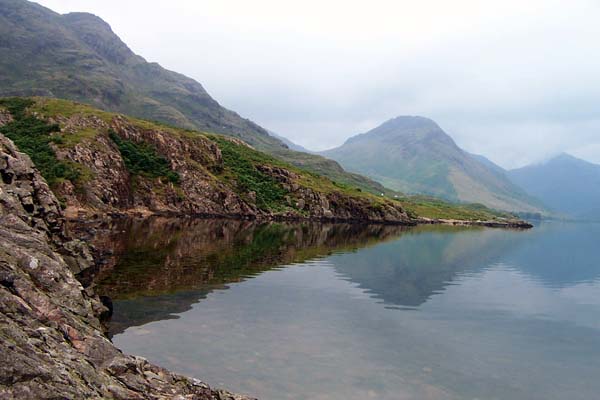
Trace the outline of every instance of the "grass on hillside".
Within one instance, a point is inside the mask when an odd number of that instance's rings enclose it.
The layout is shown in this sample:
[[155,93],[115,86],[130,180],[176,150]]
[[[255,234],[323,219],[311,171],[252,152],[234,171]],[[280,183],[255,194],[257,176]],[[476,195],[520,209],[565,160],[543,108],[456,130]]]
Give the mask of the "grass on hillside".
[[267,210],[278,210],[285,207],[285,196],[287,192],[277,181],[270,176],[260,171],[256,168],[256,164],[266,164],[268,160],[260,153],[252,150],[246,146],[237,144],[222,137],[210,134],[209,138],[217,143],[222,153],[225,170],[224,173],[226,178],[234,181],[240,194],[251,192],[256,193],[256,204],[260,209]]
[[258,151],[248,146],[234,142],[221,135],[207,134],[208,138],[217,143],[222,152],[226,170],[224,176],[237,182],[243,191],[256,191],[257,205],[261,209],[280,210],[286,208],[285,197],[287,191],[271,177],[259,171],[255,166],[262,165],[267,165],[280,167],[295,173],[299,176],[297,183],[318,192],[327,193],[338,192],[349,196],[367,199],[376,206],[380,205],[391,200],[364,192],[360,188],[352,187],[343,183],[337,182],[309,171],[296,167],[267,154]]
[[319,155],[295,151],[287,149],[279,149],[271,151],[271,154],[278,158],[282,159],[286,162],[304,170],[325,177],[346,187],[355,188],[379,196],[381,192],[391,196],[400,193],[388,189],[381,184],[370,179],[364,176],[346,171],[335,161]]
[[416,217],[418,216],[435,219],[447,219],[468,220],[472,221],[483,220],[510,219],[515,217],[506,213],[493,210],[481,204],[462,204],[450,203],[436,198],[424,196],[411,196],[409,197],[403,197],[398,199],[411,216]]
[[1,127],[0,132],[12,140],[20,150],[29,156],[49,185],[52,186],[64,179],[76,182],[82,177],[82,171],[70,163],[58,160],[50,143],[60,141],[60,137],[50,135],[56,132],[60,132],[60,127],[55,124],[50,124],[27,113],[27,108],[34,104],[33,100],[21,98],[6,98],[0,100],[0,105],[7,109],[13,117],[13,121]]

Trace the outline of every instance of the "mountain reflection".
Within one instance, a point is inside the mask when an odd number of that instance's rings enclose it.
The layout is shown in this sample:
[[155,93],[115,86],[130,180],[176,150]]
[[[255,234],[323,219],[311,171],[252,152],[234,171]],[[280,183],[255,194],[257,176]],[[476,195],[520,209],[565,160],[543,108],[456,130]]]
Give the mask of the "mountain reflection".
[[545,286],[560,287],[582,282],[590,282],[598,278],[597,260],[580,258],[592,253],[600,233],[600,225],[591,225],[586,229],[550,224],[527,231],[439,226],[400,227],[396,226],[306,223],[255,223],[250,221],[151,218],[115,220],[94,231],[94,244],[107,262],[95,278],[98,293],[109,296],[114,300],[115,310],[110,333],[118,333],[129,327],[177,317],[216,289],[227,289],[228,284],[242,281],[268,270],[325,256],[341,278],[350,281],[389,307],[416,308],[426,302],[431,296],[441,292],[461,275],[476,273],[497,264],[503,264],[519,270]]
[[115,311],[111,327],[111,334],[118,333],[130,326],[144,324],[152,321],[175,318],[174,314],[186,311],[213,290],[226,288],[228,283],[238,282],[275,267],[329,255],[336,252],[350,251],[401,235],[408,228],[399,226],[305,223],[272,223],[258,224],[248,221],[150,218],[141,220],[131,219],[113,221],[95,232],[94,244],[108,261],[95,279],[97,292],[111,297],[115,302]]
[[411,308],[419,306],[425,302],[434,294],[441,292],[458,274],[477,271],[500,260],[521,238],[512,231],[493,229],[440,226],[436,227],[420,226],[413,229],[399,240],[361,251],[355,254],[336,256],[330,260],[340,275],[356,284],[386,305]]
[[591,255],[597,254],[600,246],[600,224],[596,223],[580,224],[556,222],[544,224],[524,234],[524,243],[513,252],[507,254],[504,260],[507,264],[518,266],[519,270],[537,280],[545,286],[557,288],[567,287],[580,283],[596,281],[600,276],[600,258]]
[[434,294],[441,292],[456,279],[458,275],[473,273],[501,264],[517,270],[546,287],[562,288],[581,283],[591,283],[598,279],[600,274],[600,262],[597,258],[588,256],[597,252],[600,224],[577,225],[573,224],[547,223],[528,231],[447,227],[416,227],[407,232],[401,239],[361,251],[351,255],[338,255],[330,260],[341,276],[356,284],[387,305],[410,308],[417,307],[424,303]]

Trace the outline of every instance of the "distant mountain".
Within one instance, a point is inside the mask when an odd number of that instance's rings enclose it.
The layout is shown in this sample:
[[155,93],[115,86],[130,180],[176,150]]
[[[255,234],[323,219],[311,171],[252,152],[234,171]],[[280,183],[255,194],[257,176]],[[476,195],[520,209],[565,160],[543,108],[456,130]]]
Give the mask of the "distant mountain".
[[307,153],[312,153],[311,151],[307,149],[302,146],[295,143],[283,136],[271,131],[268,131],[269,134],[274,137],[278,139],[282,142],[291,150]]
[[496,172],[501,174],[505,174],[506,170],[492,161],[488,158],[482,155],[472,153],[468,153],[469,155],[492,170]]
[[532,165],[517,169],[511,170],[507,172],[511,180],[522,187],[531,194],[540,199],[552,209],[557,212],[573,218],[600,220],[600,165],[593,164],[564,153],[543,163]]
[[508,180],[500,168],[490,166],[491,161],[485,162],[459,148],[453,140],[433,121],[424,117],[402,116],[390,120],[370,131],[350,138],[341,147],[320,153],[337,161],[348,170],[366,175],[388,187],[407,193],[416,193],[437,196],[453,201],[481,203],[496,209],[524,212],[539,212],[543,206],[517,186]]
[[0,0],[0,96],[40,96],[62,98],[90,104],[101,109],[165,123],[179,127],[229,135],[239,138],[256,148],[286,161],[344,184],[374,193],[391,192],[378,183],[357,174],[349,174],[335,162],[319,156],[296,152],[290,149],[279,139],[269,134],[267,130],[223,107],[209,95],[199,82],[180,74],[165,69],[156,63],[150,63],[130,50],[101,18],[87,13],[58,14],[35,3],[24,0]]

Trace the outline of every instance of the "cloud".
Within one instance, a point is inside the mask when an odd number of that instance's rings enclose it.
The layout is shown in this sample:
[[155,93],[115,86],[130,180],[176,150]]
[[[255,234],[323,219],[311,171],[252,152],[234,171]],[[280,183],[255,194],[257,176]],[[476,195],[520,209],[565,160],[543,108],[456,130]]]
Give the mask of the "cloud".
[[417,114],[432,117],[469,151],[482,153],[507,168],[536,161],[561,151],[570,151],[600,163],[600,126],[597,109],[600,98],[600,4],[593,0],[576,0],[569,2],[551,0],[515,1],[393,1],[373,0],[369,2],[321,1],[288,2],[261,0],[251,2],[226,0],[152,2],[104,0],[44,0],[40,3],[60,12],[89,11],[103,17],[133,50],[150,60],[198,79],[219,102],[308,148],[323,149],[341,144],[349,136],[368,130],[387,119],[401,114]]

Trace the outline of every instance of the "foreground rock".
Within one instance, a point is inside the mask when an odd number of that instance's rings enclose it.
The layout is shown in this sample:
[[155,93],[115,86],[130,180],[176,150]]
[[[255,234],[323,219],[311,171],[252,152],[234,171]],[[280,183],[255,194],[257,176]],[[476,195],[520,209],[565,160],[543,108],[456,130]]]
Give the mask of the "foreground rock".
[[92,261],[86,246],[80,242],[68,240],[64,234],[64,223],[58,202],[27,156],[17,151],[12,143],[0,134],[0,399],[189,399],[240,400],[248,398],[210,389],[205,383],[177,375],[156,366],[139,357],[124,355],[105,337],[99,317],[107,310],[92,293],[88,293],[73,274],[89,267]]

